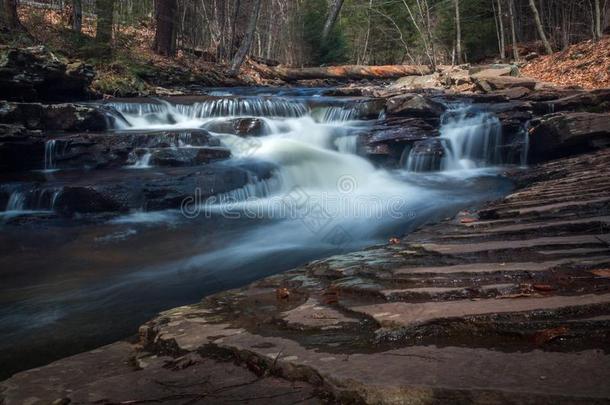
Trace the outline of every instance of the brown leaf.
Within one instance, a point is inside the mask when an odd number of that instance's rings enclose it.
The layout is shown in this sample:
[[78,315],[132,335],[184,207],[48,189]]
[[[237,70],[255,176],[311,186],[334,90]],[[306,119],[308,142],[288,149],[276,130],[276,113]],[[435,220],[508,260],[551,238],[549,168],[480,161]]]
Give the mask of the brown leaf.
[[601,277],[610,278],[610,269],[599,269],[595,270],[592,270],[591,273],[593,273],[593,274]]
[[549,342],[559,337],[567,335],[569,332],[569,328],[565,326],[553,328],[542,330],[534,334],[533,338],[536,345],[540,346]]

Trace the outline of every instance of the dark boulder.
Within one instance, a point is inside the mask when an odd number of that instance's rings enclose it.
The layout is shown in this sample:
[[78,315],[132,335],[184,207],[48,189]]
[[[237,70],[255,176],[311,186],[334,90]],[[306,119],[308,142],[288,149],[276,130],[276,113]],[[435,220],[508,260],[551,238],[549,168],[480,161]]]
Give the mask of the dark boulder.
[[44,150],[45,146],[42,132],[29,130],[19,125],[14,125],[0,124],[0,172],[8,172],[41,168],[44,157]]
[[540,162],[555,158],[573,155],[600,148],[610,145],[610,114],[574,112],[547,115],[531,122],[529,155],[528,162]]
[[85,98],[89,97],[89,86],[96,74],[92,67],[81,62],[62,59],[41,46],[26,48],[18,48],[4,47],[0,48],[0,93],[2,98],[7,100],[24,101],[40,100],[45,101],[62,101],[70,99]]
[[[592,91],[582,91],[570,94],[566,96],[544,101],[534,103],[534,110],[538,113],[542,114],[573,110],[587,112],[603,112],[610,111],[610,89],[600,89]],[[559,92],[558,95],[566,95]]]
[[446,107],[441,103],[419,94],[406,94],[389,98],[386,103],[386,112],[388,115],[401,116],[405,116],[437,118],[446,110]]
[[254,161],[233,165],[222,162],[216,162],[194,168],[182,167],[174,167],[158,168],[153,171],[123,170],[109,174],[105,171],[91,172],[86,179],[71,181],[69,186],[63,187],[54,200],[53,209],[61,215],[72,216],[76,214],[107,213],[123,213],[135,210],[145,210],[150,211],[170,209],[180,209],[184,203],[202,203],[210,197],[243,187],[253,181],[270,178],[274,165]]
[[228,159],[231,155],[230,149],[221,147],[190,147],[186,148],[169,148],[153,149],[146,152],[151,154],[149,163],[153,166],[169,166],[173,167],[186,166],[195,166],[205,164],[215,160]]
[[107,119],[105,114],[94,107],[83,105],[67,103],[61,104],[53,104],[49,105],[36,103],[24,103],[0,102],[0,123],[22,125],[29,129],[56,131],[102,131],[106,129],[107,123]]
[[128,206],[121,203],[120,199],[113,198],[106,193],[98,191],[93,187],[70,186],[64,187],[55,200],[53,205],[53,209],[62,215],[71,216],[77,213],[121,212],[128,211]]

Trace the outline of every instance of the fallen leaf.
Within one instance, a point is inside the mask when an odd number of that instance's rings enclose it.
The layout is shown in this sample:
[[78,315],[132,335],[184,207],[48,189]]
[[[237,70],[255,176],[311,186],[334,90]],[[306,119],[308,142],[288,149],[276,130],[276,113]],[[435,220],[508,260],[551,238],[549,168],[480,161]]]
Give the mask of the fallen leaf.
[[547,343],[559,337],[567,335],[569,331],[569,328],[564,326],[542,330],[534,334],[533,338],[535,344],[539,346]]
[[610,278],[610,269],[600,269],[596,270],[592,270],[591,273],[593,273],[593,274],[601,277]]
[[290,297],[290,291],[286,288],[280,288],[276,289],[276,298],[279,300],[288,300]]

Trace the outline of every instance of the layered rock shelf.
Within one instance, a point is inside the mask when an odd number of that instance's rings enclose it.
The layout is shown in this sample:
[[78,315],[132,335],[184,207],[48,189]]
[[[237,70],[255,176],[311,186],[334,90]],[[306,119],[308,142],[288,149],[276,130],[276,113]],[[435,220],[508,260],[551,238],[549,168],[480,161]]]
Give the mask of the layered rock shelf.
[[423,228],[389,244],[313,262],[303,267],[253,283],[247,287],[216,294],[199,303],[166,311],[140,328],[139,340],[121,342],[19,374],[0,384],[1,397],[7,405],[43,398],[72,403],[92,402],[119,403],[199,401],[221,403],[239,400],[318,403],[330,400],[372,403],[483,403],[607,403],[610,360],[607,355],[610,330],[610,209],[610,149],[562,159],[509,174],[520,187],[502,200]]

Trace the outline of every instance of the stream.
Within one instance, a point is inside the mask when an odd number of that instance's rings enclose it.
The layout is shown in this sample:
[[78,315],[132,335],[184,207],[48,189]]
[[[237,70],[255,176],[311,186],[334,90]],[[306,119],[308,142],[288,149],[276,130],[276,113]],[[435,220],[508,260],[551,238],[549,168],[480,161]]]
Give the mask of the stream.
[[[359,140],[379,118],[364,117],[361,99],[325,97],[319,89],[213,89],[203,98],[116,100],[98,106],[108,112],[113,128],[105,136],[134,133],[207,129],[215,143],[206,153],[230,151],[230,157],[215,164],[219,172],[194,172],[187,166],[169,167],[156,164],[169,153],[171,158],[191,156],[200,149],[187,134],[161,146],[143,147],[131,152],[128,164],[98,171],[85,167],[62,168],[60,162],[67,152],[61,141],[48,141],[45,150],[45,167],[36,172],[0,177],[0,183],[14,187],[0,218],[0,381],[12,373],[137,334],[137,327],[162,310],[195,302],[214,292],[241,286],[260,278],[300,266],[312,260],[388,242],[391,237],[404,235],[426,222],[437,221],[507,194],[513,185],[501,175],[505,163],[498,154],[501,130],[498,120],[487,111],[474,111],[466,105],[451,105],[441,120],[440,139],[444,153],[442,157],[419,156],[406,149],[398,167],[384,167],[364,156]],[[211,194],[194,188],[174,209],[156,209],[145,201],[138,207],[114,213],[59,215],[57,205],[70,184],[117,184],[127,188],[149,178],[179,179],[197,175],[221,182],[233,168],[249,167],[244,186]],[[237,135],[225,124],[236,118],[249,118],[257,133],[251,136]]]

